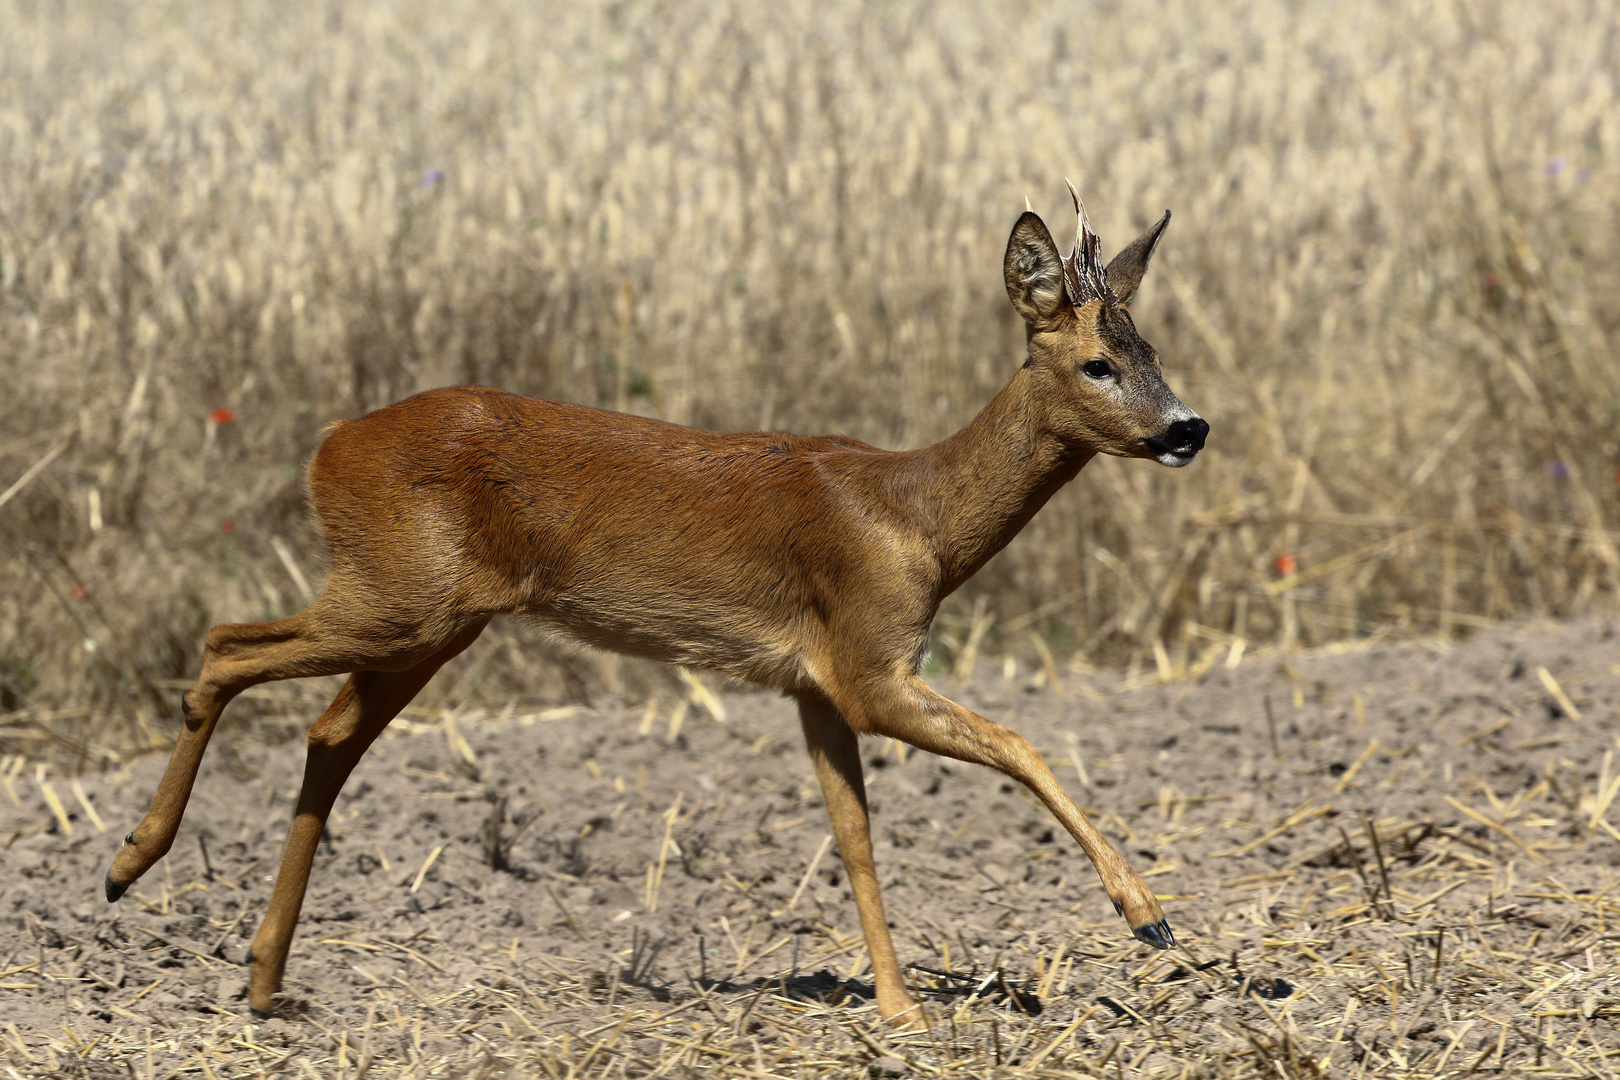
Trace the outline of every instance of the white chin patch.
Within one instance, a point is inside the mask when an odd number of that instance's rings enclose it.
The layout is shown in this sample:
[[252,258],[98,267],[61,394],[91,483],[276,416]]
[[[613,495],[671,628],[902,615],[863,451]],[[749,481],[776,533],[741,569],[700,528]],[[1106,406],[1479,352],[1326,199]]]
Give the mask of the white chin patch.
[[1186,466],[1194,460],[1197,454],[1190,454],[1182,455],[1166,452],[1155,456],[1155,460],[1161,464],[1173,468],[1178,468]]

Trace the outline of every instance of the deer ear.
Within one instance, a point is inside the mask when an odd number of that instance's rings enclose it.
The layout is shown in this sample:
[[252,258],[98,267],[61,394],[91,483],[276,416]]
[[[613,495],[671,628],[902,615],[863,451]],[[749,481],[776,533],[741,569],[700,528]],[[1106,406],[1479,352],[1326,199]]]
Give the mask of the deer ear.
[[1008,294],[1014,306],[1031,327],[1040,327],[1050,324],[1067,302],[1064,289],[1062,263],[1054,241],[1040,217],[1030,210],[1020,216],[1010,236],[1004,260],[1004,273]]
[[1106,281],[1120,303],[1128,304],[1135,294],[1145,273],[1150,259],[1171,216],[1167,209],[1164,216],[1154,225],[1120,252],[1107,267]]

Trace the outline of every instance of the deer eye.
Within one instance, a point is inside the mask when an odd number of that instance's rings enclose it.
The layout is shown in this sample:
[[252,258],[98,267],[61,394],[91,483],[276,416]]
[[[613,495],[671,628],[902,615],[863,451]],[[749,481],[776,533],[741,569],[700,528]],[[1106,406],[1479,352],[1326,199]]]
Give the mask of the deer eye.
[[1082,368],[1084,374],[1092,378],[1099,379],[1107,378],[1113,374],[1113,369],[1108,362],[1101,360],[1092,360],[1085,363]]

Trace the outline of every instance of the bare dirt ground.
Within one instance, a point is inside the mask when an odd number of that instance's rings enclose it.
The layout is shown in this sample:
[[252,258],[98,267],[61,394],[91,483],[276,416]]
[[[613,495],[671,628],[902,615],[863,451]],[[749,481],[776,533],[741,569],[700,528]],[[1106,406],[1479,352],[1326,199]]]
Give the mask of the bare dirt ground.
[[263,747],[223,725],[174,851],[115,907],[100,899],[102,872],[154,789],[163,755],[75,781],[15,757],[0,773],[0,1062],[11,1076],[111,1076],[1072,1075],[1262,1076],[1617,1075],[1619,840],[1610,806],[1620,788],[1620,621],[1610,618],[1481,633],[1466,642],[1247,658],[1166,682],[1069,671],[1060,689],[997,663],[949,693],[1028,736],[1162,896],[1182,948],[1162,955],[1136,943],[1110,909],[1087,862],[1034,800],[993,773],[873,741],[866,744],[878,857],[898,946],[934,1021],[929,1032],[893,1033],[874,1015],[859,929],[790,704],[762,693],[500,715],[408,716],[378,743],[351,781],[320,852],[277,1016],[257,1022],[246,1011],[244,952],[265,904],[302,764],[298,743]]

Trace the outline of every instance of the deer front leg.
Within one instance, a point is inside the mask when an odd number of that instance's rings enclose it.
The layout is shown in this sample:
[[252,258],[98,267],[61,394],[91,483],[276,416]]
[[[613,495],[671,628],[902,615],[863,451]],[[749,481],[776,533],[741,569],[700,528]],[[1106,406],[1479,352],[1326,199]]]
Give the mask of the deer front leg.
[[890,1024],[898,1026],[923,1022],[922,1011],[906,989],[887,923],[872,851],[868,811],[857,736],[829,700],[808,696],[799,698],[801,723],[855,900],[871,962],[879,1011]]
[[1157,899],[1147,885],[1071,799],[1042,758],[1022,736],[939,695],[917,675],[896,678],[876,693],[864,685],[859,696],[839,703],[858,731],[893,737],[925,751],[991,767],[1020,782],[1037,795],[1082,848],[1094,866],[1116,911],[1124,917],[1136,938],[1158,950],[1174,947],[1175,939]]

